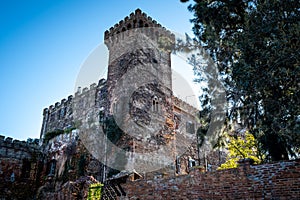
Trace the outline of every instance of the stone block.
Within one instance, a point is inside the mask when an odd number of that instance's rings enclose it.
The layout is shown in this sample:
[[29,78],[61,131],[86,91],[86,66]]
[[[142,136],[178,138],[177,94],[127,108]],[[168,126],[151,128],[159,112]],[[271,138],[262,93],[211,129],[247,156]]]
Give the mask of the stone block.
[[13,139],[10,137],[8,137],[5,139],[6,143],[12,143]]
[[0,135],[0,141],[4,141],[5,137],[6,136]]

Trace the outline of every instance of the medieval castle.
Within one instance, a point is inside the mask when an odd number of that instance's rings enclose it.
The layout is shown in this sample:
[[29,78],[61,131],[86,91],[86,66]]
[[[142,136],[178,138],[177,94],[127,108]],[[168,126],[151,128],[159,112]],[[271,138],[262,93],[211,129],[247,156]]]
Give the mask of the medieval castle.
[[[76,93],[44,109],[40,139],[23,142],[0,136],[0,199],[86,199],[90,183],[103,182],[104,186],[102,190],[102,199],[140,199],[137,194],[142,193],[138,189],[144,184],[154,185],[154,180],[176,180],[171,177],[190,176],[195,173],[195,169],[203,171],[216,169],[224,160],[223,152],[200,152],[198,146],[197,128],[201,126],[199,119],[199,111],[184,101],[174,96],[172,90],[171,49],[175,42],[175,36],[142,11],[138,9],[134,12],[104,33],[105,43],[109,50],[109,58],[107,79],[102,79],[96,84],[91,84],[89,88],[84,88]],[[128,181],[144,180],[134,193],[130,185],[123,185]],[[151,195],[157,191],[169,190],[162,185],[146,195],[143,199],[159,199]],[[171,190],[181,191],[174,182]],[[182,199],[190,199],[187,195]],[[177,199],[171,196],[167,199]],[[171,195],[168,191],[165,195]]]

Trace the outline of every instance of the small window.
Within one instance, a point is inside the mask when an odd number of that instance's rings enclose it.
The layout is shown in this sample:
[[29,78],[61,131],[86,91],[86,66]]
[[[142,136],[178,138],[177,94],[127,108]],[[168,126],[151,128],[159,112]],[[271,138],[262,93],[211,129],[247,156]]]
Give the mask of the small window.
[[30,177],[31,165],[30,161],[29,160],[25,158],[26,159],[23,159],[22,167],[21,176],[23,178],[28,178]]
[[157,97],[155,96],[152,101],[152,112],[159,112],[159,102]]
[[65,115],[66,108],[62,108],[60,111],[60,116],[62,119]]
[[55,113],[51,113],[50,117],[50,121],[55,121]]
[[118,104],[117,103],[113,103],[113,112],[115,115],[118,111]]
[[190,168],[196,166],[196,161],[189,156],[189,161],[188,159],[189,165]]
[[55,175],[56,164],[56,160],[54,159],[50,162],[50,166],[49,175]]
[[196,133],[195,132],[195,124],[193,122],[189,121],[187,122],[186,123],[186,132],[192,134]]
[[15,175],[13,171],[10,177],[10,181],[13,182],[15,181]]
[[102,110],[100,110],[99,115],[99,123],[104,123],[104,111]]
[[176,156],[176,173],[179,174],[180,174],[181,165],[180,161],[180,157],[178,156]]
[[61,109],[57,111],[57,119],[60,120],[61,118],[61,114],[60,116],[61,110]]

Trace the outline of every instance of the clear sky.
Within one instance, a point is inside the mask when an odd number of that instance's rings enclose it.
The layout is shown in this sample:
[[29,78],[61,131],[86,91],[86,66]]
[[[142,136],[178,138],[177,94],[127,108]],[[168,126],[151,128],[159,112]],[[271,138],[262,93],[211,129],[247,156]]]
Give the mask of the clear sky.
[[188,21],[193,17],[187,9],[187,4],[182,3],[178,0],[112,0],[108,1],[98,0],[3,0],[0,7],[0,79],[2,88],[0,102],[0,134],[22,140],[29,138],[38,138],[40,133],[43,109],[57,102],[73,93],[76,78],[82,64],[89,54],[98,44],[103,43],[104,32],[136,9],[139,8],[168,29],[181,33],[191,33],[192,24]]

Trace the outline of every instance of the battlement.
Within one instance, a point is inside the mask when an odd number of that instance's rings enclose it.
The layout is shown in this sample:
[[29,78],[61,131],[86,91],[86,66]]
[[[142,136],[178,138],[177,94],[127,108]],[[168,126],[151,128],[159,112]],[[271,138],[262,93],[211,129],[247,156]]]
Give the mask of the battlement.
[[6,137],[2,135],[0,135],[0,146],[2,147],[6,146],[7,147],[24,147],[28,148],[29,147],[37,149],[38,148],[39,140],[40,139],[33,139],[25,141],[21,141],[16,139],[14,139],[10,137]]
[[92,102],[97,105],[105,99],[106,94],[104,94],[106,91],[106,79],[100,79],[97,85],[96,83],[91,84],[89,88],[86,87],[82,89],[78,88],[77,92],[73,95],[69,95],[67,99],[63,99],[59,102],[57,102],[53,105],[51,105],[47,108],[44,109],[43,114],[43,123],[41,131],[40,138],[43,139],[46,133],[54,131],[58,129],[63,130],[68,129],[66,128],[74,127],[74,115],[73,117],[74,108],[73,106],[79,103],[81,105],[85,100],[85,99],[91,95],[95,95],[95,100]]
[[24,158],[30,158],[33,154],[38,152],[40,151],[39,140],[37,139],[33,139],[25,141],[22,141],[14,139],[10,137],[6,137],[2,135],[0,135],[0,158],[11,158],[15,159],[20,160]]
[[126,38],[126,36],[130,36],[130,35],[135,33],[135,29],[142,32],[149,37],[154,40],[158,41],[158,38],[163,36],[168,38],[174,43],[175,39],[175,36],[168,30],[156,21],[154,20],[146,14],[139,9],[138,8],[135,12],[126,17],[118,23],[116,24],[104,33],[104,39],[106,44],[115,42],[119,40],[121,38]]
[[124,31],[130,30],[135,28],[152,27],[162,27],[162,26],[150,17],[139,9],[136,9],[134,13],[131,13],[129,17],[128,16],[123,19],[125,20],[118,21],[120,22],[115,24],[115,25],[105,32],[104,38],[105,40],[112,36],[121,32],[126,32]]
[[78,89],[76,93],[75,94],[75,98],[86,94],[93,90],[95,90],[97,88],[101,88],[106,84],[106,80],[104,79],[100,79],[98,83],[99,84],[93,83],[91,84],[89,88],[87,87],[82,88],[84,89],[78,88]]
[[173,96],[172,98],[174,107],[176,107],[182,111],[183,111],[190,114],[197,114],[199,111],[200,110],[196,108],[185,101],[181,99],[180,99],[177,97]]
[[63,98],[60,102],[56,102],[54,105],[50,105],[48,108],[44,108],[43,113],[44,116],[47,113],[51,113],[61,109],[71,104],[73,100],[73,99],[77,97],[85,94],[92,90],[97,89],[95,88],[99,87],[97,88],[102,87],[106,84],[106,80],[104,79],[100,79],[98,83],[99,84],[93,83],[91,84],[89,88],[86,87],[82,89],[80,87],[77,91],[73,97],[73,95],[69,95],[67,99]]

